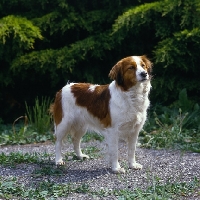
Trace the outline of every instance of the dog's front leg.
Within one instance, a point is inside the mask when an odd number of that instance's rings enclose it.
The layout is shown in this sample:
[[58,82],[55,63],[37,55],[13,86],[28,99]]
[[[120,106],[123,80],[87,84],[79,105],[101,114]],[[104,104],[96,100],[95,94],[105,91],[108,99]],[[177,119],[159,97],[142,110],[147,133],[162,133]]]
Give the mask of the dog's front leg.
[[129,167],[135,169],[142,169],[142,165],[136,162],[135,155],[136,146],[139,132],[134,132],[136,133],[132,133],[128,139],[127,144],[128,142],[128,157]]
[[107,137],[108,152],[112,170],[115,173],[125,173],[125,172],[124,168],[121,168],[119,163],[118,160],[118,137],[115,135],[110,134],[109,137],[108,139]]

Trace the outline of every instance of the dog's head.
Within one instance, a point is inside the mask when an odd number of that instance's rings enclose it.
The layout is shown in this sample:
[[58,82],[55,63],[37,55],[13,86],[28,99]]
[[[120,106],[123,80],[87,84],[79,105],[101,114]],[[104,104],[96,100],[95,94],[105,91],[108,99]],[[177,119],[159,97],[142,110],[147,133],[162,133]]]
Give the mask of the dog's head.
[[126,91],[130,88],[137,84],[138,82],[142,82],[150,79],[150,75],[152,70],[152,64],[149,59],[148,60],[146,56],[129,56],[131,57],[127,57],[119,61],[111,70],[109,74],[109,76],[111,79],[116,81],[117,85]]

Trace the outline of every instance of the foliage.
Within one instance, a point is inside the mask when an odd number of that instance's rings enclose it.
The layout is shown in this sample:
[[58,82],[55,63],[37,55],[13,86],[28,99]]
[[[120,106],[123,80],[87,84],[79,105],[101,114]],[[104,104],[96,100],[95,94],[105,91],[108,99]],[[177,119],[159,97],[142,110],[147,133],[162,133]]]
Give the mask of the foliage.
[[184,182],[180,183],[174,183],[160,184],[158,180],[155,180],[154,184],[145,190],[140,189],[138,188],[133,191],[126,189],[120,189],[108,191],[106,190],[92,191],[87,184],[76,185],[74,184],[57,184],[49,180],[40,182],[34,186],[27,188],[25,185],[17,184],[17,177],[10,178],[6,178],[0,177],[0,197],[6,199],[17,198],[15,197],[34,199],[48,199],[46,198],[56,199],[59,197],[66,197],[70,194],[75,193],[81,193],[90,195],[94,197],[106,197],[112,195],[121,199],[146,199],[144,200],[153,199],[168,199],[175,198],[177,199],[184,197],[188,196],[198,188],[199,188],[199,180],[196,178],[192,181],[188,183]]
[[1,67],[0,80],[0,86],[4,87],[12,83],[12,79],[11,74],[9,67],[13,59],[17,57],[22,55],[25,51],[32,49],[34,49],[34,44],[36,39],[42,39],[42,34],[41,36],[40,29],[36,26],[34,26],[32,22],[23,17],[10,15],[3,17],[0,21],[1,28],[0,31],[0,60],[2,63]]
[[154,109],[153,114],[147,122],[145,127],[145,131],[142,133],[141,138],[142,146],[146,147],[157,148],[173,148],[192,151],[196,152],[200,152],[200,127],[199,123],[200,119],[200,109],[199,105],[188,99],[186,89],[183,89],[179,94],[179,99],[170,108],[157,105]]
[[84,184],[83,184],[79,186],[68,184],[56,184],[50,181],[51,180],[41,182],[36,185],[35,188],[31,188],[33,187],[27,189],[24,185],[19,185],[16,178],[5,179],[1,177],[0,184],[0,197],[7,199],[16,198],[16,197],[32,199],[46,199],[48,198],[55,199],[58,197],[67,196],[71,193],[86,193],[88,190],[88,186]]
[[[0,125],[0,145],[12,144],[23,144],[39,142],[44,142],[48,140],[54,140],[54,136],[52,132],[51,131],[52,126],[51,117],[48,111],[51,103],[50,98],[45,97],[41,99],[41,101],[40,102],[38,98],[35,99],[35,105],[32,107],[28,106],[26,102],[26,108],[27,116],[22,116],[17,118],[12,125],[12,127],[7,125]],[[21,123],[17,124],[17,123],[20,119],[24,119],[24,124]]]
[[95,133],[91,132],[93,133],[88,132],[90,133],[85,134],[82,139],[82,142],[88,142],[93,140],[97,140],[101,142],[105,139],[104,138],[102,135]]
[[48,156],[47,154],[43,154],[35,153],[31,154],[27,153],[24,154],[20,152],[12,152],[9,154],[1,153],[0,155],[0,159],[1,165],[9,166],[13,166],[11,167],[18,165],[16,164],[27,163],[39,163],[40,160]]
[[18,124],[20,125],[15,125],[15,132],[14,134],[13,127],[9,125],[1,125],[0,128],[0,145],[9,145],[24,144],[37,143],[44,142],[48,140],[54,140],[54,136],[52,132],[49,131],[44,134],[40,134],[30,127],[29,126],[25,126],[22,124]]
[[[159,183],[159,178],[158,180],[154,180],[154,182],[152,186],[148,187],[146,191],[142,191],[141,189],[137,189],[133,192],[132,192],[129,190],[115,190],[114,193],[115,195],[121,197],[118,199],[138,199],[151,200],[153,199],[158,200],[162,199],[163,200],[175,199],[179,199],[180,195],[183,196],[188,196],[188,193],[190,193],[199,187],[199,181],[197,178],[193,178],[195,179],[191,182],[189,183],[182,182],[184,183],[168,183],[164,185]],[[182,198],[181,196],[180,200]]]
[[20,144],[24,144],[37,143],[44,142],[48,140],[53,140],[53,137],[54,139],[52,132],[51,134],[49,133],[44,135],[40,135],[36,132],[35,131],[28,128],[24,133],[23,130],[22,132],[23,128],[21,128],[18,133],[14,134],[13,135],[13,131],[9,129],[2,131],[0,137],[0,145],[6,145],[13,144],[11,145]]
[[69,80],[74,81],[80,81],[103,82],[108,78],[104,76],[105,69],[108,73],[106,62],[98,62],[108,55],[107,52],[114,48],[114,39],[109,36],[110,28],[113,21],[122,8],[131,2],[125,2],[122,6],[120,2],[104,0],[100,2],[96,1],[92,2],[88,0],[83,2],[79,1],[63,0],[50,1],[42,0],[31,1],[19,0],[12,0],[10,1],[0,1],[0,15],[1,19],[0,23],[3,28],[0,35],[0,41],[2,41],[0,48],[0,60],[1,64],[0,79],[0,109],[3,110],[1,118],[11,121],[19,115],[19,112],[24,112],[24,107],[20,106],[25,100],[30,105],[35,96],[53,96],[57,90]]
[[30,124],[34,130],[40,134],[44,134],[43,135],[50,130],[51,124],[51,120],[50,113],[48,113],[48,111],[50,107],[51,102],[50,98],[45,97],[41,99],[41,103],[37,97],[35,100],[35,104],[31,109],[25,102],[26,106],[26,110],[28,118],[30,122]]
[[[154,57],[154,69],[155,79],[153,82],[153,100],[158,102],[158,99],[170,103],[174,101],[178,93],[181,89],[186,88],[191,95],[197,99],[200,92],[198,85],[200,84],[198,76],[196,72],[199,70],[198,59],[200,50],[199,46],[200,38],[200,4],[198,0],[191,1],[187,0],[166,0],[164,1],[159,1],[143,4],[139,6],[131,8],[118,17],[113,27],[113,34],[117,34],[120,35],[119,40],[124,40],[130,35],[139,39],[142,37],[139,34],[143,31],[151,36],[148,42],[153,43],[153,47],[152,51],[148,53]],[[148,43],[145,45],[149,46]],[[148,37],[144,38],[144,40]]]
[[8,39],[8,38],[13,37],[14,39],[13,41],[17,44],[13,44],[13,48],[19,55],[19,50],[23,49],[26,50],[35,48],[33,46],[35,39],[42,39],[41,32],[40,34],[40,29],[32,24],[31,21],[30,21],[25,18],[20,17],[11,15],[4,17],[0,20],[1,25],[0,36],[1,40],[1,44],[5,44]]
[[0,90],[2,91],[0,95],[0,109],[3,110],[1,118],[12,121],[16,117],[25,110],[24,106],[19,106],[25,101],[30,105],[34,104],[33,99],[37,96],[53,96],[57,90],[61,88],[67,81],[82,82],[86,82],[105,83],[109,82],[107,75],[112,66],[121,58],[129,55],[138,54],[147,54],[152,60],[154,64],[154,74],[152,95],[151,98],[153,103],[163,102],[168,105],[174,102],[179,91],[186,87],[190,96],[197,101],[199,100],[199,79],[196,71],[198,71],[198,65],[200,34],[200,5],[198,0],[191,1],[189,0],[142,0],[134,1],[128,0],[124,1],[118,0],[89,1],[59,0],[52,1],[42,0],[11,0],[9,1],[1,1],[0,6],[0,24],[2,28],[0,32],[0,60],[1,64],[0,79]]

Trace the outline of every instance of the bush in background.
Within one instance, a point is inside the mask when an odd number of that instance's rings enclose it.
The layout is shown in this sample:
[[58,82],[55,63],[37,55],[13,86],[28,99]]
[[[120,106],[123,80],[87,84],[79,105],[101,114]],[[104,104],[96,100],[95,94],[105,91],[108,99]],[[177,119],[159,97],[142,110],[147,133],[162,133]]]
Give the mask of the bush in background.
[[200,5],[199,0],[140,0],[136,1],[128,0],[123,1],[119,0],[86,1],[72,0],[57,0],[53,1],[39,0],[11,0],[0,2],[0,22],[1,26],[0,35],[0,61],[1,65],[0,78],[0,110],[2,110],[2,114],[1,118],[6,121],[12,121],[19,116],[19,112],[24,112],[25,108],[23,104],[25,100],[30,106],[34,105],[34,101],[35,97],[49,96],[53,97],[56,91],[69,81],[74,82],[84,82],[107,83],[109,82],[107,75],[112,66],[120,59],[129,55],[138,55],[145,54],[152,59],[154,66],[154,78],[152,82],[153,88],[151,95],[151,100],[153,104],[160,103],[167,105],[171,105],[176,99],[178,94],[183,88],[187,88],[188,94],[194,101],[198,102],[200,95],[200,80],[197,72],[199,71],[200,33]]
[[50,98],[44,97],[42,97],[41,102],[37,97],[35,100],[35,105],[32,107],[28,106],[27,103],[25,103],[26,107],[26,111],[29,121],[30,125],[34,130],[40,134],[44,134],[49,131],[52,126],[51,118],[49,112],[49,110],[51,102]]
[[200,152],[200,123],[199,125],[200,117],[200,108],[198,104],[188,99],[186,89],[183,89],[179,94],[179,98],[170,108],[157,105],[151,110],[153,111],[150,115],[145,126],[144,130],[141,135],[141,142],[144,147],[155,148],[159,149],[160,148],[172,148],[192,151],[196,152]]

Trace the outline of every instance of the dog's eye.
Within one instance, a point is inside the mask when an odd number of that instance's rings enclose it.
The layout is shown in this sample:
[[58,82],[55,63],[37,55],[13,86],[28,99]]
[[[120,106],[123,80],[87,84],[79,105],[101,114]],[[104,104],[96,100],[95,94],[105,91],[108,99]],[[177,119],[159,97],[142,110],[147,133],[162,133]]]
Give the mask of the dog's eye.
[[145,64],[140,65],[143,67],[141,68],[145,68]]
[[129,69],[132,70],[134,69],[134,66],[130,66]]

